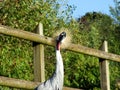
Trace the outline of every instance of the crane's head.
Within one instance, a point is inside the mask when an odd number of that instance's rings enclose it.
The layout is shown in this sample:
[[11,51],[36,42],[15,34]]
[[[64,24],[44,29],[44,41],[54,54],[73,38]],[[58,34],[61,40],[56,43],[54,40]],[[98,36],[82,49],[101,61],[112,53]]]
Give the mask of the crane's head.
[[57,48],[55,49],[59,50],[60,49],[60,45],[66,36],[66,32],[63,32],[57,37],[56,42],[57,43],[56,46]]
[[61,43],[64,39],[66,36],[66,32],[62,32],[57,38],[57,43]]

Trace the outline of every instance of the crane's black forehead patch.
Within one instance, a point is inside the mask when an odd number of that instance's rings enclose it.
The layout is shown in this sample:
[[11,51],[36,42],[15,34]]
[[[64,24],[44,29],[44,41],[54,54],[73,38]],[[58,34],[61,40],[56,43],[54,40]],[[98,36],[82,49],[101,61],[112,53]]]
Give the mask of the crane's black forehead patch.
[[67,37],[66,36],[66,32],[62,32],[60,35]]
[[62,32],[57,38],[57,41],[60,42],[66,37],[66,32]]

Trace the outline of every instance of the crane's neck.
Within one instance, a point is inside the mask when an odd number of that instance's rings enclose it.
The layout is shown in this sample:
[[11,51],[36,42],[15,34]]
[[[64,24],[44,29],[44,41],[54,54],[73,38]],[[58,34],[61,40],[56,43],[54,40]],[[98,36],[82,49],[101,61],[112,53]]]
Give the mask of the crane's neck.
[[64,70],[62,57],[60,51],[60,43],[57,43],[56,48],[56,74],[58,71],[61,76],[62,74],[61,79],[63,76]]
[[64,76],[64,70],[62,57],[60,51],[61,50],[56,50],[56,72],[55,70],[56,74],[58,74],[62,79]]

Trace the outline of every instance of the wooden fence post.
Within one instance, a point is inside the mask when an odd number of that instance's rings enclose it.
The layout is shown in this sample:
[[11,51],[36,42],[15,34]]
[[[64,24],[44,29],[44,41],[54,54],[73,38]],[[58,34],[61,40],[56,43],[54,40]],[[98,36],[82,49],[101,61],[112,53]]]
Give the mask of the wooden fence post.
[[[105,60],[100,58],[99,60],[100,70],[100,74],[101,86],[101,90],[110,90],[110,85],[109,72],[109,64],[108,60]],[[108,46],[107,41],[104,41],[102,45],[101,50],[106,51],[104,52],[108,52]]]
[[[44,66],[45,68],[44,61],[44,45],[43,44],[35,43],[34,41],[33,45],[34,49],[34,81],[43,82],[45,81],[45,73]],[[40,35],[43,35],[43,26],[40,22],[38,26],[35,31],[35,32]]]

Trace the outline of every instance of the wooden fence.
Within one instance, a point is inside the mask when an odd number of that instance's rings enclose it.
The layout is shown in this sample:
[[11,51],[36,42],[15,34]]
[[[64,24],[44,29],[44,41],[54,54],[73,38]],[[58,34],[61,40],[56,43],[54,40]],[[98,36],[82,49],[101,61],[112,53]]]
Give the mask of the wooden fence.
[[[35,30],[36,33],[33,33],[21,30],[17,30],[12,28],[1,25],[0,26],[0,34],[3,34],[12,36],[28,40],[32,41],[34,46],[34,78],[35,82],[33,82],[22,80],[10,78],[0,76],[0,85],[3,85],[11,87],[21,88],[32,89],[36,87],[39,83],[40,82],[45,81],[44,64],[44,45],[48,45],[53,46],[55,45],[54,40],[53,38],[47,37],[43,35],[43,27],[41,22]],[[108,50],[107,41],[104,41],[100,49],[101,50],[98,50],[82,46],[83,45],[76,44],[72,44],[72,43],[67,47],[65,49],[72,51],[89,55],[94,56],[99,58],[100,71],[101,83],[101,90],[110,90],[109,72],[109,64],[108,60],[110,60],[120,62],[120,56],[115,54],[109,53],[108,54]],[[79,90],[81,89],[76,89],[65,87],[62,89],[67,90]]]

